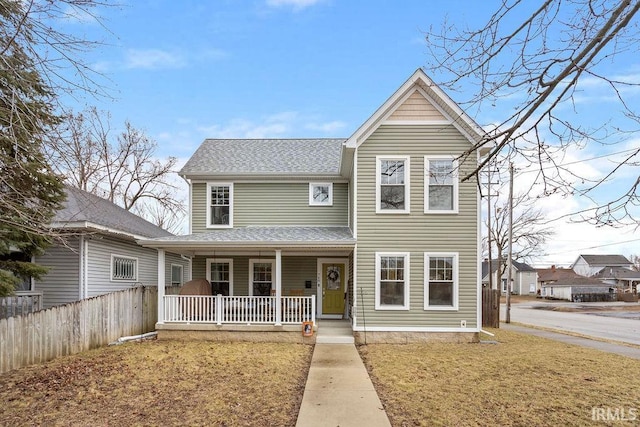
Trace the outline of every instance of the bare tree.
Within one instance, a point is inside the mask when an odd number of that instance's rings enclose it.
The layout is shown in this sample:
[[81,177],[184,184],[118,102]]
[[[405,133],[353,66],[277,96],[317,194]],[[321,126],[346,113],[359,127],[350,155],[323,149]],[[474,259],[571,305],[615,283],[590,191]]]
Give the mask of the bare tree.
[[[460,104],[473,113],[500,103],[511,113],[495,126],[493,131],[465,154],[470,155],[482,145],[491,142],[492,150],[472,174],[477,174],[483,167],[505,150],[515,151],[537,169],[539,183],[544,183],[544,194],[580,195],[590,197],[626,165],[637,166],[640,160],[640,147],[625,150],[604,175],[594,179],[578,175],[562,162],[568,148],[599,144],[606,146],[621,142],[640,129],[640,114],[627,100],[628,91],[639,82],[603,71],[605,62],[612,63],[619,57],[637,54],[639,49],[637,19],[640,2],[628,0],[546,0],[541,3],[519,0],[503,0],[485,25],[477,29],[459,29],[446,23],[438,30],[431,29],[426,35],[427,47],[431,51],[426,68],[432,75],[443,76],[439,84],[453,91],[464,85],[472,85],[475,89],[473,95]],[[633,216],[640,201],[640,176],[605,201],[593,201],[593,207],[575,213],[579,219],[597,224],[620,225],[637,224]],[[609,111],[616,116],[616,125],[604,113],[600,123],[578,124],[578,96],[592,84],[601,84],[617,102],[619,111]]]
[[640,271],[640,256],[638,255],[630,255],[629,259],[633,265],[632,264],[632,269],[636,271]]
[[135,213],[164,228],[176,230],[183,218],[186,211],[183,202],[176,194],[177,186],[170,181],[177,160],[174,156],[161,160],[156,157],[157,143],[127,121],[122,132],[114,136],[110,122],[110,114],[91,108],[84,112],[68,115],[58,134],[47,142],[48,153],[55,170],[65,178],[69,184],[102,197]]
[[81,53],[92,46],[91,42],[57,30],[59,21],[70,17],[71,13],[83,13],[91,17],[95,6],[101,3],[91,0],[0,0],[0,205],[0,296],[11,293],[20,279],[29,276],[38,278],[47,270],[30,262],[32,256],[39,254],[58,235],[48,225],[64,200],[64,190],[58,176],[54,174],[44,155],[42,139],[59,123],[59,95],[63,92],[74,94],[80,91],[96,92],[90,70],[82,61]]
[[[553,230],[545,225],[546,219],[541,210],[537,209],[526,193],[514,197],[513,234],[513,247],[512,258],[516,261],[526,262],[542,253],[544,244],[554,234]],[[509,200],[497,200],[492,204],[491,223],[486,225],[491,236],[492,251],[495,247],[496,260],[498,260],[498,277],[503,277],[507,267],[506,256],[509,244]],[[487,253],[488,245],[488,239],[485,235],[483,239],[483,247]]]

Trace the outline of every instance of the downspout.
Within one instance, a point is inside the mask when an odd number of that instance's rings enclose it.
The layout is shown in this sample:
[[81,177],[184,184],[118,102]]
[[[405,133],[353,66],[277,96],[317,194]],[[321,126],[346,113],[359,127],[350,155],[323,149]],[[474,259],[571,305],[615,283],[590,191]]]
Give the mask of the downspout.
[[89,243],[88,239],[84,239],[84,245],[83,252],[84,256],[83,265],[83,273],[84,277],[83,279],[84,285],[84,289],[85,297],[88,298],[89,296],[89,280],[88,276],[89,250]]
[[78,268],[78,299],[80,300],[84,299],[84,235],[79,236],[79,241]]

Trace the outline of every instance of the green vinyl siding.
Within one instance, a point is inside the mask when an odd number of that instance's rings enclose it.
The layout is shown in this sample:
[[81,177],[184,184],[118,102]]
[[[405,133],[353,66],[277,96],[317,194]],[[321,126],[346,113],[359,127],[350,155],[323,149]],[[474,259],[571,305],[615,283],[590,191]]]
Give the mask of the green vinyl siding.
[[[348,226],[348,183],[333,183],[333,206],[309,206],[309,182],[283,183],[234,183],[233,210],[233,227],[242,227],[252,225],[344,226]],[[193,183],[192,188],[191,221],[193,234],[210,231],[206,224],[206,183]]]
[[[282,295],[287,295],[291,289],[304,289],[306,296],[315,295],[316,291],[317,275],[317,257],[311,257],[295,256],[289,257],[282,257]],[[227,256],[220,254],[215,258],[224,259],[233,259],[233,294],[237,296],[244,295],[248,295],[249,271],[249,259],[273,260],[275,258],[262,255],[260,258],[257,256]],[[193,261],[193,278],[204,278],[209,279],[206,275],[206,259],[215,257],[211,256],[196,256]],[[308,279],[313,283],[311,289],[305,289],[305,283]]]
[[[358,318],[363,316],[363,308],[367,326],[459,328],[461,320],[465,320],[468,328],[477,328],[477,271],[478,259],[477,187],[474,179],[459,184],[459,212],[455,214],[424,214],[424,155],[458,155],[469,148],[469,142],[453,126],[431,125],[382,125],[358,148],[357,165],[357,252]],[[424,311],[424,252],[453,252],[459,254],[459,309],[455,311]],[[406,311],[375,310],[375,252],[410,252],[410,309]],[[410,214],[376,214],[376,156],[410,156]],[[471,169],[472,165],[468,163],[461,165],[460,175]]]

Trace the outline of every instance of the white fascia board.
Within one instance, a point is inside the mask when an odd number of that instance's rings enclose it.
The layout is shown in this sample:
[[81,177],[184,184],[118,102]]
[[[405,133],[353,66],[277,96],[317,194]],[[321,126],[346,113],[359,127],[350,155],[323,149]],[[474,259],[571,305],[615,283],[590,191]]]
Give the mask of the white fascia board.
[[144,239],[148,239],[148,237],[127,232],[109,227],[104,226],[87,221],[77,221],[73,222],[53,222],[50,226],[57,229],[84,229],[89,231],[93,230],[107,233],[121,235],[129,237],[136,240]]

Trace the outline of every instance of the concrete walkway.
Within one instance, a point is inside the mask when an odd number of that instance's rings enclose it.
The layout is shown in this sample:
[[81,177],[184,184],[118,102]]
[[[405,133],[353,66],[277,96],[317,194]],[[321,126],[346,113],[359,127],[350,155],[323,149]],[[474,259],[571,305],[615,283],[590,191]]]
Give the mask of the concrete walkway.
[[608,342],[599,341],[587,338],[573,336],[560,333],[543,330],[517,325],[503,323],[499,324],[501,329],[533,335],[575,345],[596,349],[602,351],[616,354],[636,359],[640,359],[640,348],[627,346]]
[[[348,332],[351,336],[351,343],[344,343],[350,336],[344,334],[345,322],[321,320],[318,325],[318,334],[301,406],[296,425],[298,427],[347,427],[351,426],[390,427],[390,423],[362,361],[353,342],[353,337],[347,324]],[[342,332],[335,331],[342,328]]]

